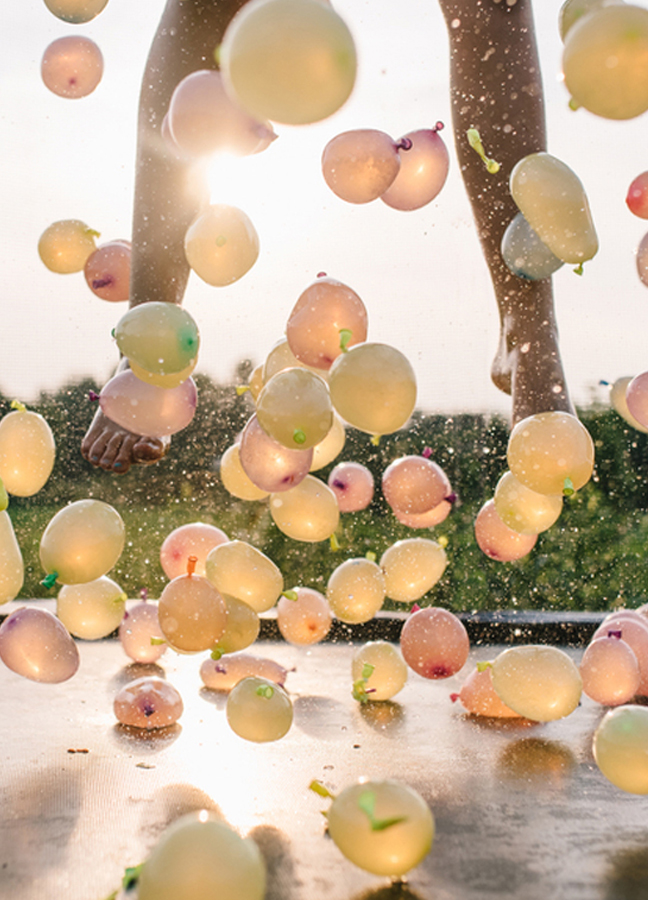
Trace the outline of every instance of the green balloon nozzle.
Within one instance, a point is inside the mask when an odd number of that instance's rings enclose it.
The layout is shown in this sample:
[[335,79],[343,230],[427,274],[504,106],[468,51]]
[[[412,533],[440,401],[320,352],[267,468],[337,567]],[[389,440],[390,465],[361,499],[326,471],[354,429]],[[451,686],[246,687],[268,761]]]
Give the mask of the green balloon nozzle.
[[24,404],[19,401],[15,399],[12,400],[10,405],[12,410],[20,412],[24,412],[28,409]]
[[348,345],[352,338],[352,331],[349,329],[342,329],[339,331],[340,337],[340,348],[344,353],[348,352]]
[[48,589],[52,589],[55,585],[58,577],[58,572],[55,571],[47,575],[40,583]]
[[487,156],[478,130],[472,127],[467,130],[467,136],[470,147],[477,153],[484,163],[489,174],[496,174],[500,169],[500,164],[493,159]]
[[295,443],[300,445],[305,443],[306,439],[306,436],[303,430],[298,428],[294,430],[293,435],[293,439]]

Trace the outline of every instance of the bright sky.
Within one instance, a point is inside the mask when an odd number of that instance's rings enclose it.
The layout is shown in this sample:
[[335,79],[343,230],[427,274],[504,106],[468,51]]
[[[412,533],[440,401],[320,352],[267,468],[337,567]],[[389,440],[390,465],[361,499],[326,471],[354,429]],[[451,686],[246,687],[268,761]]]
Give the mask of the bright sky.
[[[450,128],[445,27],[435,0],[334,0],[356,38],[360,70],[354,94],[343,109],[327,121],[304,128],[276,127],[280,137],[264,154],[241,161],[241,180],[230,174],[227,190],[214,188],[213,202],[235,202],[251,216],[261,239],[261,256],[251,271],[231,288],[211,288],[192,275],[185,304],[200,325],[202,344],[199,370],[225,381],[244,356],[260,362],[283,332],[285,321],[299,294],[321,270],[353,287],[369,308],[369,339],[391,343],[408,355],[418,375],[420,408],[430,411],[508,411],[509,401],[490,384],[489,368],[497,343],[498,321],[487,272],[480,254],[455,157]],[[89,292],[82,275],[54,276],[39,261],[36,248],[40,233],[55,219],[80,218],[101,233],[101,241],[130,237],[137,100],[147,52],[164,0],[110,0],[103,13],[85,26],[70,26],[53,17],[41,0],[4,1],[0,7],[0,223],[4,261],[0,286],[4,325],[0,389],[28,401],[43,389],[55,389],[68,379],[90,375],[107,380],[118,358],[110,332],[127,307],[101,301]],[[606,398],[597,381],[647,370],[648,292],[636,275],[634,252],[648,225],[628,213],[624,200],[630,180],[648,167],[644,117],[624,123],[604,121],[584,111],[570,112],[560,76],[559,0],[537,0],[535,10],[547,102],[550,150],[576,171],[586,187],[602,248],[581,279],[567,265],[554,276],[563,354],[569,383],[577,403]],[[334,135],[353,128],[374,127],[397,137],[415,128],[432,127],[439,118],[448,124],[444,135],[452,157],[448,182],[436,201],[416,213],[399,213],[378,202],[362,206],[347,205],[328,190],[318,168],[322,148]],[[52,40],[71,33],[87,35],[98,43],[106,61],[103,81],[90,97],[75,101],[58,98],[43,87],[39,70],[42,53]]]

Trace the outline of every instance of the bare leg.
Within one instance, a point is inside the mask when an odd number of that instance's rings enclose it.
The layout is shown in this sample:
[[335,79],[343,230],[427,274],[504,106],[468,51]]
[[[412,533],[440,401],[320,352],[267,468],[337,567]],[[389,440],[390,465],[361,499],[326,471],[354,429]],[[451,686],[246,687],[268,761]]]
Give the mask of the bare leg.
[[[174,89],[181,79],[194,70],[215,67],[213,51],[221,39],[227,24],[245,0],[168,0],[146,64],[140,99],[133,226],[130,307],[149,301],[182,303],[189,273],[183,247],[186,230],[199,211],[208,201],[207,189],[199,166],[178,159],[165,148],[160,131]],[[81,446],[82,455],[96,466],[120,473],[127,472],[132,463],[155,462],[166,454],[170,442],[128,432],[108,419],[98,410]]]
[[[573,412],[560,359],[551,280],[528,282],[511,274],[501,258],[500,247],[503,232],[518,211],[508,188],[511,169],[523,156],[546,149],[543,94],[530,0],[501,2],[497,0],[440,0],[450,37],[452,111],[457,154],[498,303],[501,323],[500,346],[490,375],[498,388],[512,395],[512,422],[541,411],[562,410]],[[489,174],[477,154],[471,149],[465,134],[471,126],[478,129],[488,155],[501,164],[499,174]]]

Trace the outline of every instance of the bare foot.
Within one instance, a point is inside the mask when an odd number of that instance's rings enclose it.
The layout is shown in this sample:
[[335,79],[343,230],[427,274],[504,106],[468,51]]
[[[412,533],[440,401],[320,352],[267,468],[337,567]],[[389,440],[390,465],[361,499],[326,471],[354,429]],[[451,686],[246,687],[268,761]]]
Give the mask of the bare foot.
[[170,444],[170,439],[143,436],[131,433],[107,418],[99,408],[81,444],[81,455],[94,466],[120,474],[125,474],[133,464],[149,464],[157,462],[167,454]]

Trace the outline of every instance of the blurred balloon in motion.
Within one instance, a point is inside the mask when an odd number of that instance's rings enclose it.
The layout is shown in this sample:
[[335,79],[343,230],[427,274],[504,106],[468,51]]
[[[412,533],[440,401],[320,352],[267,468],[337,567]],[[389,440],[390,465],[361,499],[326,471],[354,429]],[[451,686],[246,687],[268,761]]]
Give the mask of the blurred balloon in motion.
[[56,17],[71,24],[81,24],[89,21],[96,17],[103,10],[107,4],[109,0],[44,0],[46,6]]
[[17,674],[36,682],[57,684],[67,680],[76,673],[80,660],[78,649],[74,641],[63,625],[51,612],[40,609],[24,607],[9,615],[0,626],[0,657],[6,666]]
[[259,252],[259,241],[257,233],[251,221],[245,213],[238,208],[222,204],[216,204],[209,207],[196,218],[187,231],[184,244],[187,261],[195,273],[207,283],[213,286],[226,286],[240,279],[256,262]]
[[101,299],[111,302],[121,302],[129,299],[130,291],[131,245],[129,241],[123,240],[115,240],[99,246],[87,259],[84,266],[84,276],[89,287],[93,293]]
[[131,370],[124,370],[109,380],[100,393],[99,403],[105,415],[112,421],[133,433],[155,437],[161,437],[171,435],[187,427],[194,417],[197,403],[197,391],[193,379],[188,378],[175,388],[163,388],[143,382]]
[[269,125],[254,118],[238,106],[226,92],[221,73],[213,70],[198,70],[186,76],[176,87],[171,98],[168,115],[168,124],[173,141],[183,154],[194,156],[208,156],[220,151],[242,156],[254,153],[262,141],[271,140],[276,136]]
[[59,274],[68,274],[82,271],[90,255],[97,249],[95,240],[100,234],[78,219],[54,221],[42,234],[38,243],[38,252],[42,262],[49,270]]
[[626,203],[631,212],[639,218],[648,219],[648,171],[640,174],[634,178],[629,187],[626,198]]
[[70,504],[57,512],[46,527],[40,542],[40,558],[43,568],[48,575],[56,575],[56,580],[61,584],[85,584],[101,577],[113,568],[122,553],[125,540],[125,528],[122,518],[113,507],[102,501],[91,499],[84,499]]
[[648,110],[648,9],[635,5],[622,3],[601,6],[582,18],[566,35],[562,61],[565,85],[575,103],[602,117],[615,120],[631,119]]
[[648,287],[648,233],[641,240],[637,248],[636,259],[637,272],[642,283]]
[[93,92],[101,80],[103,73],[103,57],[99,48],[91,39],[75,35],[60,38],[52,42],[45,50],[41,63],[41,76],[46,87],[58,96],[71,99],[83,98]]
[[648,428],[641,425],[628,409],[626,397],[627,390],[634,376],[622,376],[614,381],[610,386],[610,401],[613,407],[622,418],[635,429],[644,433],[648,433]]
[[362,204],[370,202],[381,196],[393,182],[397,175],[401,164],[396,143],[388,134],[374,129],[360,129],[342,133],[330,140],[325,147],[322,156],[322,172],[327,185],[341,199],[351,203]]
[[226,85],[241,106],[257,118],[295,125],[312,123],[328,117],[338,110],[348,98],[353,88],[357,66],[354,42],[348,27],[331,6],[318,0],[250,0],[235,16],[226,31],[217,55]]
[[540,280],[549,277],[564,264],[537,235],[529,225],[522,213],[518,213],[513,219],[505,231],[502,238],[501,249],[502,256],[508,268],[514,275],[530,280]]
[[605,716],[596,730],[593,741],[593,751],[595,760],[602,774],[615,786],[629,793],[643,795],[648,794],[648,708],[636,705],[626,705],[610,711]]
[[598,240],[591,216],[589,205],[582,183],[575,173],[562,161],[544,151],[526,156],[517,163],[511,172],[510,185],[512,196],[530,227],[547,247],[562,261],[579,265],[593,257],[598,252]]
[[25,408],[21,403],[13,401],[14,410],[5,415],[0,422],[0,475],[6,491],[10,494],[23,497],[34,495],[45,485],[53,469],[55,458],[55,446],[53,434],[46,420],[40,415]]
[[405,135],[397,142],[401,164],[399,171],[391,185],[381,196],[382,201],[394,209],[406,211],[416,210],[430,203],[439,193],[445,184],[449,167],[449,156],[444,142],[438,133],[444,125],[438,122],[435,128],[412,131]]
[[200,342],[198,328],[192,316],[178,304],[163,302],[148,302],[134,306],[119,321],[114,330],[114,337],[121,353],[146,372],[157,375],[167,375],[176,374],[195,366]]

